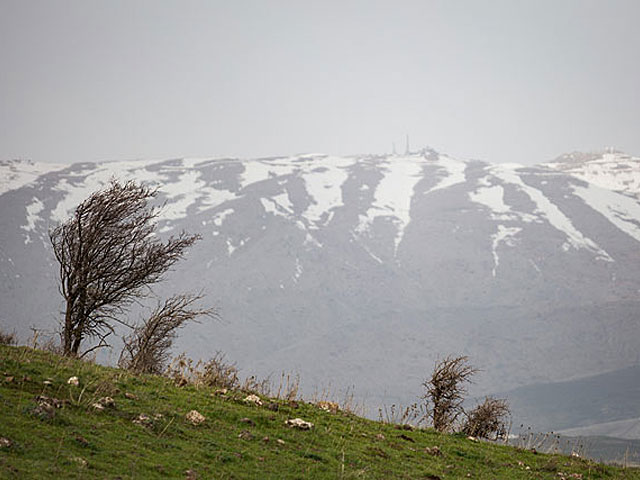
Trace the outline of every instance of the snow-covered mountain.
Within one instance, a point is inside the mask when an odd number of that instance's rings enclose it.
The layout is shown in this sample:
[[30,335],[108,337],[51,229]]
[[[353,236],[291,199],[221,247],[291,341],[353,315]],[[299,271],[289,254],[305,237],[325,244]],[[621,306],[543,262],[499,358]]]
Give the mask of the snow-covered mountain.
[[30,325],[54,329],[61,307],[56,281],[57,269],[48,244],[47,229],[66,218],[79,202],[114,176],[158,185],[166,205],[160,224],[162,235],[184,230],[202,234],[203,238],[157,290],[159,294],[204,289],[223,314],[223,322],[198,324],[184,329],[177,348],[205,358],[222,349],[244,369],[264,374],[286,370],[300,372],[304,387],[337,390],[350,386],[370,405],[413,402],[420,393],[420,385],[436,358],[449,353],[467,353],[482,371],[473,390],[478,394],[604,373],[640,364],[639,308],[640,304],[640,159],[619,153],[571,154],[549,164],[532,167],[457,160],[429,149],[402,156],[377,155],[340,157],[317,154],[245,160],[224,158],[92,163],[58,166],[11,162],[0,163],[0,325],[27,338]]

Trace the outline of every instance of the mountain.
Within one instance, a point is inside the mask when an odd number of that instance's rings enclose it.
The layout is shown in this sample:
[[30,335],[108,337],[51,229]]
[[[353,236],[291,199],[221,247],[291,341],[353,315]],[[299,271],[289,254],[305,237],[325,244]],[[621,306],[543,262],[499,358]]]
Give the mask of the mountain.
[[159,200],[166,203],[159,225],[161,236],[185,230],[204,237],[156,290],[159,296],[186,290],[203,291],[222,312],[223,322],[207,322],[184,329],[176,348],[198,358],[223,350],[245,370],[264,375],[284,370],[300,372],[303,388],[341,391],[351,386],[368,405],[411,403],[421,394],[421,384],[437,358],[450,353],[467,354],[482,371],[472,389],[474,395],[582,378],[640,365],[639,307],[640,271],[640,204],[638,193],[640,159],[617,152],[566,156],[550,163],[531,167],[461,160],[428,149],[402,156],[374,155],[343,157],[315,154],[245,160],[229,158],[87,163],[59,166],[14,162],[1,163],[0,206],[0,325],[27,338],[31,327],[54,329],[62,307],[57,288],[57,268],[48,244],[47,229],[64,220],[78,203],[113,177],[144,181],[160,188]]

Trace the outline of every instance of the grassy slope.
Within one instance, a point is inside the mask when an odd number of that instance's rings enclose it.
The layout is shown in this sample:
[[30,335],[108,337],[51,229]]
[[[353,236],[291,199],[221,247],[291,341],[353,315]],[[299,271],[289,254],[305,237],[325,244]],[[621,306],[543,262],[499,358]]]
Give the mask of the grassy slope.
[[[619,478],[640,479],[640,471],[610,467],[568,457],[537,454],[504,446],[474,442],[456,435],[441,435],[429,430],[407,431],[345,413],[331,414],[303,402],[296,408],[280,400],[278,411],[243,404],[244,393],[236,392],[215,396],[210,389],[178,388],[165,378],[150,376],[134,376],[126,372],[28,349],[29,348],[0,347],[0,436],[12,440],[11,447],[0,448],[0,478],[187,478],[186,470],[194,471],[198,479],[209,478],[325,478],[444,479],[467,478],[492,479],[560,479],[559,471],[567,478]],[[70,401],[57,410],[53,419],[40,418],[32,413],[39,394]],[[285,419],[299,417],[316,424],[312,431],[293,430],[284,425]],[[115,398],[116,408],[97,411],[90,406],[105,394]],[[192,408],[206,416],[206,422],[199,426],[191,426],[184,417]],[[131,422],[141,413],[163,415],[147,427]],[[444,455],[433,456],[425,452],[425,447],[439,446]],[[65,383],[72,374],[80,378],[80,386],[74,387]],[[254,436],[248,440],[237,436],[247,430]],[[126,399],[125,392],[134,393],[138,399]],[[244,417],[251,419],[254,425],[241,422]],[[53,384],[48,387],[42,383],[48,378]],[[583,475],[570,477],[571,472]]]

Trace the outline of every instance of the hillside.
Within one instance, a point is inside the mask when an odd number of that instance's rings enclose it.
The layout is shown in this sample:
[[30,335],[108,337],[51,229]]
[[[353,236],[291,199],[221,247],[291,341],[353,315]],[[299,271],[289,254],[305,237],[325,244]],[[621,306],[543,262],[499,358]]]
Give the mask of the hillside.
[[[640,471],[606,466],[573,457],[539,454],[506,446],[473,441],[461,436],[440,435],[430,430],[410,430],[369,420],[345,412],[329,413],[311,404],[263,398],[263,406],[245,403],[246,394],[238,391],[216,392],[211,388],[178,387],[169,379],[152,376],[135,376],[123,371],[29,349],[2,346],[0,350],[0,371],[4,375],[0,387],[0,478],[184,478],[188,479],[223,478],[315,478],[456,479],[460,478],[541,479],[639,479]],[[285,421],[298,417],[315,424],[311,430],[303,431],[285,426]],[[194,409],[206,417],[200,425],[192,425],[185,416]],[[67,383],[72,375],[78,378],[78,386]],[[112,397],[114,403],[110,407],[104,396]],[[108,406],[101,409],[95,407],[96,401]]]

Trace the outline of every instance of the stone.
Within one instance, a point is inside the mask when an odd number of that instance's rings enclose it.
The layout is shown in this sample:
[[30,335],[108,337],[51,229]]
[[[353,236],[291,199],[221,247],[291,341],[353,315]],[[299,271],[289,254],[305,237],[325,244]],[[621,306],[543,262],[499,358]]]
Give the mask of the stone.
[[428,454],[432,456],[438,456],[436,457],[442,456],[442,452],[437,445],[432,447],[426,447],[424,451]]
[[88,464],[88,462],[84,459],[81,457],[71,457],[70,460],[77,464],[81,467],[86,467]]
[[129,392],[125,392],[124,397],[130,400],[137,400],[138,398],[137,396]]
[[4,437],[0,437],[0,448],[7,448],[11,447],[12,443],[8,438]]
[[190,423],[195,426],[202,424],[206,419],[204,416],[197,411],[193,410],[186,414],[186,420]]
[[249,404],[253,404],[258,406],[262,406],[264,404],[258,396],[254,394],[249,394],[244,400],[245,403]]
[[293,418],[295,419],[290,419],[285,421],[285,424],[290,427],[295,428],[302,430],[309,430],[313,428],[314,424],[310,422],[304,420],[300,418]]
[[74,386],[79,386],[79,378],[76,376],[72,376],[67,380],[67,384]]
[[338,403],[334,402],[324,401],[320,401],[316,403],[317,407],[327,412],[333,413],[337,413],[339,411],[339,407]]
[[252,433],[247,430],[243,430],[238,436],[238,438],[240,438],[244,440],[252,440],[254,437]]
[[43,395],[38,395],[35,399],[39,406],[47,405],[53,408],[60,408],[64,405],[64,401],[54,398]]
[[132,421],[134,424],[143,425],[148,425],[152,423],[151,418],[147,415],[143,413],[141,413]]
[[106,396],[98,400],[98,404],[99,403],[104,406],[102,407],[111,408],[115,408],[115,402],[113,398],[108,396]]

